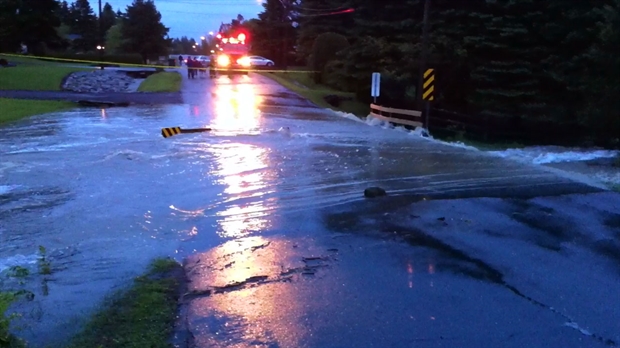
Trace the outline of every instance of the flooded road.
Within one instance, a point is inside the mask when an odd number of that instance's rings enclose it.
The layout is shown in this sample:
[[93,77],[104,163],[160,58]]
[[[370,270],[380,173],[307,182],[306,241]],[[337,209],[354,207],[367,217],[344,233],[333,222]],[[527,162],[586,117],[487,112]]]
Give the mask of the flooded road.
[[[35,293],[35,300],[18,306],[24,314],[22,335],[36,345],[66,338],[78,324],[105,296],[139,274],[154,257],[171,256],[180,261],[188,258],[187,269],[195,275],[191,288],[209,292],[239,281],[238,290],[195,299],[187,308],[187,325],[199,347],[306,347],[469,346],[474,347],[495,346],[511,336],[515,347],[537,342],[533,332],[567,348],[601,343],[566,325],[566,319],[516,296],[504,286],[446,272],[454,262],[482,265],[462,257],[448,264],[437,248],[406,242],[411,235],[391,226],[397,222],[410,226],[405,217],[423,215],[407,210],[412,203],[463,201],[481,199],[514,199],[525,200],[545,196],[595,194],[601,191],[533,166],[435,142],[401,131],[376,127],[317,108],[263,76],[255,75],[184,80],[182,104],[106,109],[83,109],[36,117],[3,127],[0,139],[0,272],[17,265],[32,269],[24,286]],[[213,127],[213,132],[161,138],[161,127]],[[39,245],[46,247],[52,269],[43,286],[36,263]],[[383,186],[390,195],[383,200],[367,202],[362,191],[369,186]],[[444,203],[437,203],[432,221],[443,218],[452,210]],[[611,326],[598,334],[606,340],[616,340]],[[619,200],[614,194],[605,200],[613,207]],[[468,210],[472,221],[479,213]],[[481,209],[495,209],[493,203]],[[400,215],[385,219],[392,212]],[[472,316],[480,320],[472,325]]]

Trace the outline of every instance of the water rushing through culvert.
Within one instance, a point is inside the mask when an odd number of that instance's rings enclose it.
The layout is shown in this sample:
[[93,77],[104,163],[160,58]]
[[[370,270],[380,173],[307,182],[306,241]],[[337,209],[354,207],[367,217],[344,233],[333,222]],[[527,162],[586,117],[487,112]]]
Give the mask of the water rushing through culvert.
[[[12,266],[28,267],[32,272],[23,286],[36,293],[35,300],[17,308],[26,314],[21,334],[35,343],[47,343],[50,337],[63,338],[70,333],[66,324],[76,322],[106,295],[143,270],[150,260],[158,256],[173,256],[180,260],[190,254],[207,250],[230,239],[259,234],[323,233],[328,227],[319,228],[321,209],[361,200],[364,187],[381,186],[396,195],[429,195],[466,192],[483,195],[485,189],[501,190],[511,188],[519,190],[550,188],[569,182],[534,168],[461,149],[416,139],[404,133],[372,127],[336,116],[331,112],[292,103],[290,107],[271,104],[288,102],[280,97],[281,88],[250,77],[236,81],[196,81],[195,94],[186,99],[187,104],[102,110],[85,109],[33,118],[5,126],[0,137],[0,272]],[[181,135],[167,139],[161,138],[160,129],[169,126],[212,127],[214,132]],[[40,244],[47,249],[53,273],[45,279],[46,291],[41,286],[44,277],[37,275],[37,253]],[[268,106],[263,104],[265,93],[275,94]]]

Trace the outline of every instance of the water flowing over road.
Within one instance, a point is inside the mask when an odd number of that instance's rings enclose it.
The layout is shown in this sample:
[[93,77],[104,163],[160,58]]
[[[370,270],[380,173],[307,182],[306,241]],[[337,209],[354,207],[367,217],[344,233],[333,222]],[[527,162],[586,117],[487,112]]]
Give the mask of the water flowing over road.
[[[527,201],[536,197],[567,195],[607,195],[608,211],[617,205],[618,197],[534,166],[435,142],[402,131],[375,127],[320,109],[261,75],[184,80],[183,104],[104,109],[84,109],[35,117],[2,127],[0,138],[0,272],[18,264],[33,270],[25,285],[35,292],[35,300],[20,305],[26,324],[21,334],[34,343],[48,342],[49,337],[66,338],[72,331],[69,324],[81,321],[108,294],[142,271],[153,257],[168,256],[184,260],[197,279],[190,289],[225,289],[230,282],[240,282],[237,288],[197,300],[186,309],[188,330],[196,337],[194,344],[201,347],[317,347],[460,346],[483,347],[509,342],[507,346],[535,345],[545,340],[565,347],[592,346],[618,340],[618,313],[605,313],[608,324],[592,321],[589,336],[574,327],[583,315],[566,308],[546,310],[527,294],[515,297],[516,284],[525,280],[511,270],[510,261],[481,251],[484,244],[467,246],[502,263],[494,266],[453,247],[439,235],[433,237],[395,227],[416,224],[403,218],[424,214],[408,211],[410,204],[436,204],[422,218],[449,223],[451,212],[459,212],[472,221],[510,200]],[[41,276],[35,274],[38,246],[46,247],[53,271],[41,291]],[[180,135],[165,139],[160,134],[161,127],[212,127],[212,132]],[[390,196],[367,202],[361,193],[369,186],[383,186]],[[524,207],[525,218],[511,228],[520,232],[529,221],[543,221],[541,216],[531,217]],[[479,278],[454,276],[456,264],[469,264],[460,274],[484,272]],[[505,233],[498,217],[490,217],[487,225]],[[425,243],[407,243],[396,239],[412,235]],[[496,271],[516,278],[511,282],[491,276]],[[481,211],[461,203],[452,208],[445,202],[474,202]],[[506,224],[515,220],[513,208],[506,208]],[[618,275],[612,273],[605,285],[618,285]],[[520,260],[517,267],[532,268],[535,264]],[[616,246],[617,236],[611,238],[610,251]],[[587,302],[590,293],[574,300]],[[556,249],[553,263],[561,265]]]

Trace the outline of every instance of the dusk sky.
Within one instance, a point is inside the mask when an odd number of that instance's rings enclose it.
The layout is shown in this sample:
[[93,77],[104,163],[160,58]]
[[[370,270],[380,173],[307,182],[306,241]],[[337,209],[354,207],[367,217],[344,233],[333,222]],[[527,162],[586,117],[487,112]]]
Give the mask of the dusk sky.
[[[197,39],[201,36],[206,34],[210,31],[216,31],[222,22],[229,22],[239,14],[242,14],[246,19],[255,18],[259,12],[262,12],[263,8],[261,4],[261,0],[154,0],[155,4],[162,16],[162,21],[165,26],[170,28],[169,35],[172,38],[184,36]],[[115,11],[120,9],[124,12],[127,6],[132,3],[132,0],[102,0],[102,4],[109,3],[112,5]],[[98,11],[98,0],[88,0],[96,14]]]

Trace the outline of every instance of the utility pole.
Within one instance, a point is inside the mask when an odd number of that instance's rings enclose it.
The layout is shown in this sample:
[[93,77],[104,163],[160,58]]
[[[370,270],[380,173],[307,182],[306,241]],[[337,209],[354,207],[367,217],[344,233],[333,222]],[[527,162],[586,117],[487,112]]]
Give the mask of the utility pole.
[[[98,3],[98,42],[99,58],[100,62],[102,62],[103,57],[104,44],[102,26],[102,0],[99,0]],[[103,63],[101,63],[101,70],[105,69]]]
[[423,99],[423,75],[426,70],[428,62],[428,57],[429,41],[428,37],[429,27],[429,19],[428,21],[431,0],[425,0],[424,8],[423,23],[423,33],[422,52],[419,75],[418,92],[418,105],[426,104],[425,116],[426,121],[425,126],[428,131],[429,125],[430,104],[428,101],[425,103]]

